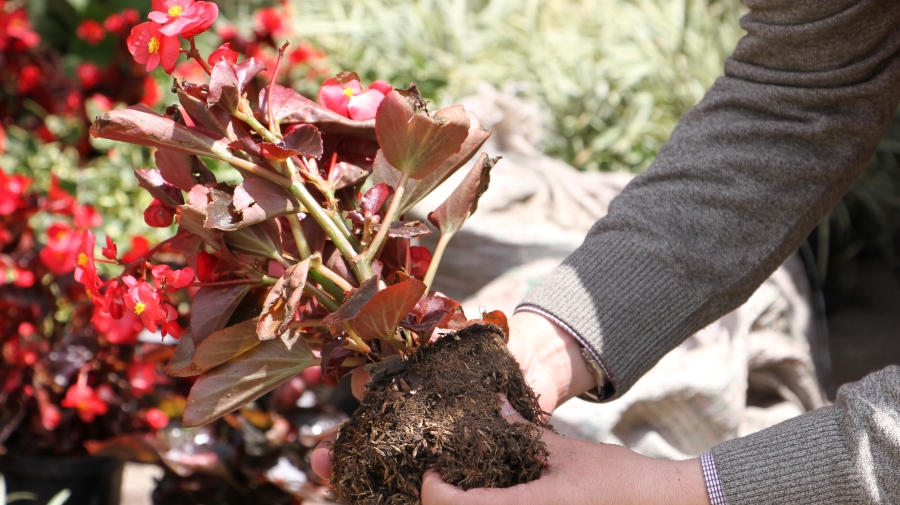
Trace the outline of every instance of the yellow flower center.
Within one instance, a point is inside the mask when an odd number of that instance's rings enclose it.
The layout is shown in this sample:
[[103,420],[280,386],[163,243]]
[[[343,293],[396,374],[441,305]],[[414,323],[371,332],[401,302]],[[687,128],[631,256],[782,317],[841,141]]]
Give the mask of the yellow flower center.
[[84,253],[80,253],[77,258],[77,262],[78,266],[83,268],[88,264],[89,260],[88,256]]
[[175,5],[169,9],[167,13],[169,17],[175,18],[179,16],[183,13],[183,10],[181,6],[177,5]]
[[144,303],[139,302],[134,306],[134,311],[137,315],[141,315],[144,311],[146,307]]
[[159,51],[160,42],[156,37],[151,37],[151,39],[148,44],[148,50],[151,54],[155,54]]
[[348,98],[353,96],[354,92],[355,91],[351,88],[345,88],[344,91],[345,96],[349,97]]

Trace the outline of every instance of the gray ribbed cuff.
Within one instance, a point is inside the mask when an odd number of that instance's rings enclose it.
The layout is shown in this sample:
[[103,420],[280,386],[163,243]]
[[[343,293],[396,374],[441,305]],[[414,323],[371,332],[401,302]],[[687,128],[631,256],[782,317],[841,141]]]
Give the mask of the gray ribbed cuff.
[[866,503],[867,499],[853,470],[841,426],[842,411],[835,407],[825,407],[754,434],[726,442],[712,449],[716,469],[729,505],[783,504],[800,505],[850,504]]

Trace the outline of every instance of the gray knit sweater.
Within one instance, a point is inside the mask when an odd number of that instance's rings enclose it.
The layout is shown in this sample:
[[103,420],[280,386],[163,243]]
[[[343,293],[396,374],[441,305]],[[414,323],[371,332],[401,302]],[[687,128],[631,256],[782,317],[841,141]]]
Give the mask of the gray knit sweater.
[[[747,0],[751,11],[741,22],[747,33],[725,65],[725,73],[696,107],[684,116],[649,171],[634,180],[611,205],[608,216],[597,222],[581,246],[527,297],[523,304],[552,315],[592,349],[608,373],[615,398],[625,392],[664,355],[696,331],[740,305],[793,252],[859,176],[895,113],[900,95],[900,0]],[[900,367],[892,366],[840,390],[836,404],[748,437],[727,442],[712,450],[728,504],[900,504]]]

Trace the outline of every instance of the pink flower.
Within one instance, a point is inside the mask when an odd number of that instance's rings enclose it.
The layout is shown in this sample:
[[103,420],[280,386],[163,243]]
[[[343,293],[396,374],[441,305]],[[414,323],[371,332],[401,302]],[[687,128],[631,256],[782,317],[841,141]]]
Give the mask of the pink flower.
[[148,240],[146,238],[139,236],[131,237],[131,249],[120,258],[126,263],[130,263],[139,259],[149,252],[150,249]]
[[106,30],[102,24],[94,20],[86,19],[80,23],[76,31],[76,35],[90,45],[94,46],[102,42],[106,35]]
[[88,423],[93,421],[97,415],[107,414],[108,406],[91,387],[87,386],[87,375],[86,371],[82,370],[79,375],[78,382],[69,388],[64,399],[62,400],[61,405],[66,408],[73,408],[78,410],[78,414],[82,421]]
[[32,30],[30,21],[25,10],[20,8],[13,11],[9,14],[5,13],[2,7],[3,2],[0,2],[0,51],[5,50],[10,46],[12,42],[24,48],[32,48],[38,45],[40,41],[40,36]]
[[157,382],[157,374],[155,364],[146,362],[134,362],[129,365],[127,375],[132,391],[138,396],[142,396],[152,392]]
[[76,227],[81,229],[97,227],[102,223],[102,217],[93,206],[88,204],[84,205],[76,205],[74,208],[74,223]]
[[27,208],[29,203],[26,200],[26,192],[32,181],[30,178],[19,174],[9,176],[2,170],[0,170],[0,216],[13,214],[16,210]]
[[167,36],[179,36],[188,39],[207,30],[214,22],[218,15],[218,8],[215,3],[202,1],[198,2],[194,0],[153,0],[152,5],[153,11],[147,16],[150,20],[162,25],[160,32]]
[[161,325],[161,332],[163,337],[168,335],[176,339],[182,338],[183,330],[177,321],[178,313],[176,309],[171,304],[165,304],[164,306],[166,313],[166,318]]
[[161,303],[159,291],[143,280],[137,280],[131,277],[124,277],[123,281],[130,286],[124,298],[125,305],[127,309],[140,317],[145,328],[152,332],[156,332],[159,324],[166,322],[167,316],[166,311]]
[[148,72],[152,70],[161,64],[166,73],[171,74],[174,70],[180,51],[180,43],[177,36],[168,36],[161,33],[158,24],[151,22],[145,22],[134,27],[126,41],[129,51],[134,57],[136,62],[145,65]]
[[189,267],[177,270],[173,270],[167,264],[154,265],[151,269],[151,273],[154,279],[159,286],[165,286],[166,291],[170,292],[179,290],[193,283],[194,277],[194,270]]
[[392,89],[390,85],[383,81],[374,81],[367,90],[363,91],[358,79],[352,79],[342,84],[337,78],[331,78],[324,82],[318,93],[318,100],[321,105],[341,115],[357,121],[365,121],[374,118],[378,107],[385,96]]
[[112,260],[116,260],[117,256],[117,247],[110,237],[107,234],[106,241],[106,247],[102,248],[101,252],[105,258]]
[[[120,310],[118,319],[114,318],[104,307],[95,307],[91,321],[99,334],[106,338],[107,341],[115,345],[132,345],[137,343],[137,338],[143,327],[140,316],[131,311]],[[112,308],[117,305],[111,305]]]

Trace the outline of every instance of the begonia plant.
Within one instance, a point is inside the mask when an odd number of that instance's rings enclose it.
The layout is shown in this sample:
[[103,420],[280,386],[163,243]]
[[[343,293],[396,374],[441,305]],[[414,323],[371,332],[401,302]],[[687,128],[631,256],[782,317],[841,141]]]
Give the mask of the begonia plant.
[[[101,255],[123,268],[117,277],[103,282],[96,273],[95,239],[86,234],[79,253],[79,277],[103,318],[138,318],[146,329],[181,338],[166,371],[177,377],[196,376],[184,413],[186,426],[203,425],[247,404],[310,367],[320,366],[324,375],[337,378],[357,367],[396,354],[408,356],[430,341],[436,329],[458,329],[470,324],[458,303],[430,289],[438,264],[447,242],[475,210],[495,160],[482,154],[451,196],[423,222],[404,219],[413,206],[474,157],[490,133],[460,105],[431,112],[414,85],[401,90],[379,80],[365,87],[356,73],[343,72],[325,81],[318,93],[318,103],[275,81],[288,44],[282,45],[266,85],[251,95],[252,83],[269,65],[253,57],[240,60],[227,42],[204,59],[193,39],[212,25],[217,13],[214,3],[185,0],[154,0],[149,20],[134,27],[126,42],[137,63],[171,72],[181,54],[196,62],[207,77],[203,83],[176,79],[171,87],[177,101],[161,115],[141,106],[112,110],[95,120],[90,135],[155,148],[156,169],[135,169],[140,185],[155,198],[144,218],[155,227],[177,222],[176,234],[138,257],[120,257],[110,241]],[[192,292],[189,327],[181,327],[172,297],[187,288]],[[190,266],[174,271],[153,258],[163,247],[185,255]],[[241,175],[239,184],[219,182],[207,166],[209,160],[232,167]],[[435,230],[442,235],[434,252],[410,242]],[[484,315],[486,319],[503,325],[502,313]]]

